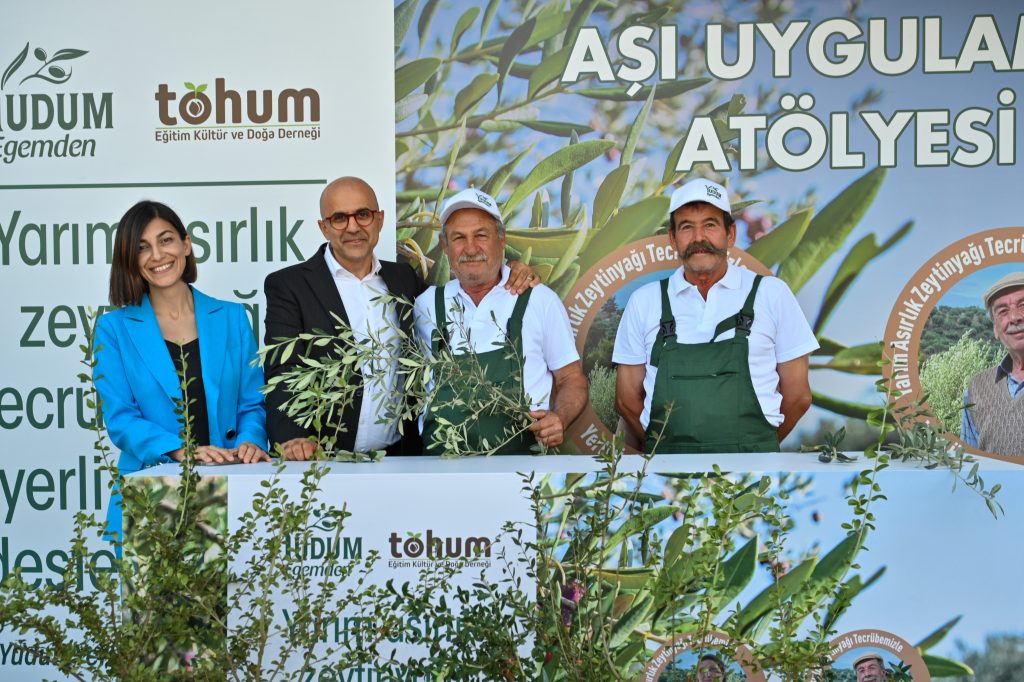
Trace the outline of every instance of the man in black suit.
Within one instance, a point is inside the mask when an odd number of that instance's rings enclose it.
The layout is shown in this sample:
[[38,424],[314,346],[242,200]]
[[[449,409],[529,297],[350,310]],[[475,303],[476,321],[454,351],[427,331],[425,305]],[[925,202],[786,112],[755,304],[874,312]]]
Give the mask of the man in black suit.
[[[332,313],[346,322],[357,335],[368,333],[392,339],[394,324],[412,338],[412,316],[374,301],[385,289],[411,307],[417,295],[423,292],[426,286],[410,265],[378,260],[374,253],[383,224],[384,212],[380,210],[374,190],[363,179],[343,176],[329,183],[321,195],[318,225],[327,242],[306,261],[272,273],[266,278],[264,287],[266,298],[265,343],[269,344],[317,329],[328,331],[337,328]],[[414,420],[404,424],[400,434],[398,424],[377,424],[381,399],[390,391],[396,390],[393,367],[374,373],[376,380],[358,387],[354,402],[344,408],[341,421],[348,430],[338,434],[335,448],[361,452],[383,449],[389,454],[421,454],[422,444]],[[279,388],[267,395],[267,429],[271,445],[280,444],[284,459],[309,460],[321,446],[310,438],[315,434],[292,421],[280,409],[288,396]],[[540,283],[533,269],[516,262],[506,287],[517,293]],[[294,357],[283,363],[277,358],[268,358],[264,369],[266,381],[299,363]],[[297,350],[315,359],[331,352],[326,346]]]
[[[387,335],[387,327],[394,324],[411,336],[411,317],[372,301],[386,290],[409,305],[424,288],[424,283],[409,265],[378,260],[374,253],[383,224],[384,212],[380,210],[375,193],[365,181],[354,177],[342,177],[328,184],[321,195],[319,227],[327,241],[306,261],[269,274],[264,285],[267,302],[264,339],[267,344],[317,329],[328,331],[336,328],[335,314],[347,323],[357,335],[368,332]],[[341,421],[348,429],[338,435],[335,447],[350,451],[386,450],[390,454],[419,454],[421,447],[415,423],[405,424],[400,435],[397,424],[377,424],[380,402],[386,392],[394,390],[394,371],[384,371],[380,382],[370,382],[357,389],[353,403],[345,407]],[[279,388],[267,396],[267,426],[271,444],[280,444],[285,459],[309,460],[320,446],[311,439],[312,429],[302,428],[279,409],[288,396]],[[265,369],[267,380],[296,365],[296,358],[285,362],[268,358]],[[310,357],[323,357],[331,351],[326,346],[307,349]]]

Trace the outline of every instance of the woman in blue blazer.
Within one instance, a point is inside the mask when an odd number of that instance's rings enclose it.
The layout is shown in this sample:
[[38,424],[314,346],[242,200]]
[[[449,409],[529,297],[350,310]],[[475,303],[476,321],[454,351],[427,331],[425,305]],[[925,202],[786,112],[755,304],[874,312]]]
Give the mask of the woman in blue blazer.
[[[102,400],[102,414],[112,442],[121,451],[118,466],[122,475],[162,463],[180,461],[184,455],[184,430],[174,402],[184,397],[179,374],[183,365],[190,382],[187,389],[193,439],[197,444],[196,461],[211,463],[267,461],[262,369],[252,364],[257,352],[251,328],[242,305],[212,298],[189,286],[196,280],[197,270],[190,239],[180,218],[165,204],[143,200],[128,210],[119,223],[115,238],[110,279],[110,302],[116,308],[99,317],[95,334],[96,386]],[[120,515],[116,499],[111,501],[110,529],[120,531]]]

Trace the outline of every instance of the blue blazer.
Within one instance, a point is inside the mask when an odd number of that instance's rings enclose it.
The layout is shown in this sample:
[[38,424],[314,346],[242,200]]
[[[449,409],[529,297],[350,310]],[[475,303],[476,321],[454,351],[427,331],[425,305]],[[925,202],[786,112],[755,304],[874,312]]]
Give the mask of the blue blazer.
[[[175,400],[182,397],[179,377],[158,325],[149,297],[145,294],[141,304],[108,311],[98,319],[95,333],[96,363],[94,373],[96,386],[102,400],[102,413],[111,441],[120,451],[118,466],[122,474],[136,472],[143,468],[173,461],[165,454],[183,447],[179,418],[175,413]],[[242,305],[211,298],[192,288],[198,330],[203,381],[206,395],[211,445],[230,448],[247,441],[266,449],[265,412],[263,397],[259,389],[263,384],[263,370],[251,364],[256,357],[256,348],[251,327]]]

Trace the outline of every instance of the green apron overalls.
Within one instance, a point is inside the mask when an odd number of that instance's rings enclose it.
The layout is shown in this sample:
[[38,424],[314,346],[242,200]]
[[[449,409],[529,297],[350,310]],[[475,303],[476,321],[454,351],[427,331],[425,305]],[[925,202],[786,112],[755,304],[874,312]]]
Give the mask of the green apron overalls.
[[[647,437],[647,450],[651,452],[680,453],[779,452],[777,429],[765,419],[752,383],[748,363],[749,347],[748,338],[754,318],[753,305],[762,276],[758,275],[739,313],[719,322],[710,343],[677,344],[675,324],[668,295],[668,278],[661,281],[662,310],[660,328],[652,350],[651,365],[659,368],[655,381]],[[715,342],[716,337],[735,328],[735,336],[731,339]],[[666,424],[666,408],[671,405]]]
[[[522,322],[532,289],[527,289],[517,299],[506,329],[506,342],[495,350],[451,356],[455,362],[447,370],[450,376],[436,377],[437,391],[424,416],[423,440],[426,455],[481,454],[502,443],[494,454],[530,454],[530,448],[537,441],[528,429],[509,439],[506,430],[518,430],[530,424],[525,413],[521,425],[509,420],[509,415],[491,407],[477,415],[471,414],[487,401],[489,390],[480,385],[478,379],[481,372],[489,384],[521,403],[524,395],[522,373]],[[450,349],[443,287],[436,288],[435,302],[437,326],[432,342],[435,358],[445,346]],[[442,417],[457,428],[464,426],[467,440],[463,452],[446,452],[441,445],[446,439],[434,437],[437,430],[449,427],[439,422]],[[457,400],[462,401],[457,406],[452,403]]]

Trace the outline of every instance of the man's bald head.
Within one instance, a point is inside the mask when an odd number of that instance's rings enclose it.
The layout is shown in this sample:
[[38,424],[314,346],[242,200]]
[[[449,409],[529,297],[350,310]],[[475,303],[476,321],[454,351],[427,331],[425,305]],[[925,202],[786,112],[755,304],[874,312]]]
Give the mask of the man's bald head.
[[334,199],[340,194],[354,193],[362,196],[367,208],[378,210],[379,206],[375,192],[365,180],[354,176],[344,176],[331,181],[324,189],[320,198],[320,211],[321,217],[325,217],[334,212]]

